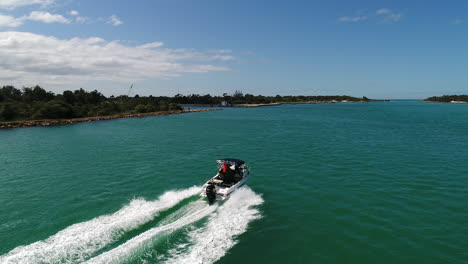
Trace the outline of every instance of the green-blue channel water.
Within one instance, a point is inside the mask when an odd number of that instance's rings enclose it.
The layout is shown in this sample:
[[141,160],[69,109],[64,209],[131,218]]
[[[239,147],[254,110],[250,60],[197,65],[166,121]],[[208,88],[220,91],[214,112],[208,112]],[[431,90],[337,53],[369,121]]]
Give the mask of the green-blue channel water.
[[[254,108],[229,108],[219,111],[94,122],[63,126],[0,130],[0,263],[299,263],[468,263],[468,105],[427,103],[412,101],[393,101],[389,102],[303,105],[288,105]],[[217,172],[215,160],[224,157],[241,158],[250,166],[251,176],[246,186],[238,190],[226,201],[210,206],[198,196],[200,186]]]

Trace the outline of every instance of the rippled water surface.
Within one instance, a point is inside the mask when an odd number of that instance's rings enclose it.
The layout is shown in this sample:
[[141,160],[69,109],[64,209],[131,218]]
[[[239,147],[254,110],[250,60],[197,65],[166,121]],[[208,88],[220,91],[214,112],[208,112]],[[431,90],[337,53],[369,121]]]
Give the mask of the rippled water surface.
[[[288,105],[248,109],[234,108],[221,111],[96,122],[57,127],[0,130],[0,263],[324,263],[468,263],[468,105],[420,103],[413,100],[360,104]],[[242,158],[250,165],[252,176],[247,185],[225,202],[210,206],[196,196],[200,185],[215,173],[215,160],[224,157]]]

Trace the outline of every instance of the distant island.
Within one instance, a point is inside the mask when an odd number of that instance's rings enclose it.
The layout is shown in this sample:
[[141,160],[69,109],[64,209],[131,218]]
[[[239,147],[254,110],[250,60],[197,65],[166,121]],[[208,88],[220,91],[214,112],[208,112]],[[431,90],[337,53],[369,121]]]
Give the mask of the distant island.
[[435,96],[425,99],[421,101],[427,102],[431,102],[450,103],[468,103],[468,95],[445,95],[443,96]]
[[194,105],[236,107],[251,107],[270,106],[282,104],[302,104],[348,102],[364,102],[377,101],[364,97],[360,98],[348,96],[267,96],[247,94],[237,91],[231,95],[226,93],[221,96],[202,95],[194,94],[186,96],[178,94],[173,97],[161,96],[142,96],[136,95],[132,97],[126,95],[106,97],[96,90],[89,92],[82,89],[73,91],[67,90],[60,94],[55,94],[38,86],[19,89],[12,86],[3,86],[0,90],[0,128],[9,128],[33,126],[44,126],[66,124],[81,122],[156,115],[206,111],[207,110],[184,110],[181,105]]

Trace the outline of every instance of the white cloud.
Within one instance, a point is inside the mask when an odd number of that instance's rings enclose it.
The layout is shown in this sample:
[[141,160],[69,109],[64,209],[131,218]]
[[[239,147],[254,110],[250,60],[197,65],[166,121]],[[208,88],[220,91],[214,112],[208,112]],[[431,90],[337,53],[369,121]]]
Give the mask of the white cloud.
[[[154,42],[139,46],[132,46],[124,45],[117,41],[107,41],[98,37],[84,39],[80,38],[64,39],[24,32],[0,32],[0,82],[6,82],[16,85],[35,85],[74,84],[94,80],[129,82],[151,78],[168,78],[190,72],[226,71],[230,68],[218,64],[225,62],[229,58],[223,58],[223,53],[200,52],[195,50],[162,48],[162,43]],[[229,59],[235,59],[231,55]]]
[[[28,15],[20,17],[15,17],[7,15],[0,14],[0,27],[8,27],[12,28],[17,27],[23,25],[27,21],[33,21],[45,23],[55,23],[70,24],[71,22],[82,23],[80,24],[88,23],[105,22],[114,26],[118,26],[124,23],[117,17],[118,16],[113,15],[106,19],[104,18],[94,19],[84,16],[79,16],[79,12],[73,10],[68,13],[73,18],[67,18],[62,15],[58,14],[52,14],[48,12],[42,11],[33,11]],[[155,42],[151,45],[157,45]]]
[[23,21],[14,17],[0,14],[0,27],[17,27],[23,24]]
[[17,27],[23,25],[25,21],[29,20],[34,21],[46,23],[63,23],[67,24],[71,22],[70,21],[62,16],[63,15],[55,14],[51,14],[47,12],[38,11],[34,11],[29,14],[29,15],[18,18],[12,17],[14,16],[2,15],[0,13],[0,27],[11,27],[9,28]]
[[46,6],[54,3],[56,1],[54,0],[0,0],[0,8],[3,9],[12,9],[23,6],[36,5]]
[[341,17],[336,21],[341,22],[357,22],[366,20],[369,18],[366,16],[356,16],[354,17],[345,16]]
[[71,22],[70,21],[61,15],[57,14],[52,14],[47,12],[37,11],[32,11],[29,16],[23,18],[26,20],[39,21],[39,22],[48,23],[63,23],[67,24]]
[[140,46],[138,47],[148,49],[157,48],[162,46],[165,44],[162,42],[151,42],[153,43],[148,43]]
[[402,18],[402,14],[400,13],[393,12],[393,11],[387,8],[381,8],[376,11],[376,15],[380,17],[380,22],[385,23],[392,23],[399,22]]
[[462,24],[464,21],[462,19],[456,18],[457,19],[453,19],[451,22],[452,24],[457,25]]
[[122,22],[116,15],[113,15],[109,17],[107,23],[110,24],[114,26],[118,26],[122,24],[123,24],[123,20]]

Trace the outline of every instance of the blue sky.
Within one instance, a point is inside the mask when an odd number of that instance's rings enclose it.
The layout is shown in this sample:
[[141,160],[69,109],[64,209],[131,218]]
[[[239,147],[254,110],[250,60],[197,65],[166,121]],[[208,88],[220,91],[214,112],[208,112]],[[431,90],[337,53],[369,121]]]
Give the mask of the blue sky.
[[468,93],[467,78],[468,74],[468,1],[262,1],[180,0],[98,0],[0,0],[0,85],[13,84],[19,87],[38,84],[56,92],[83,87],[88,90],[98,89],[107,95],[126,93],[130,84],[135,83],[135,92],[144,95],[166,95],[200,93],[221,94],[240,90],[246,93],[269,95],[283,94],[367,96],[373,98],[423,98],[434,95]]

